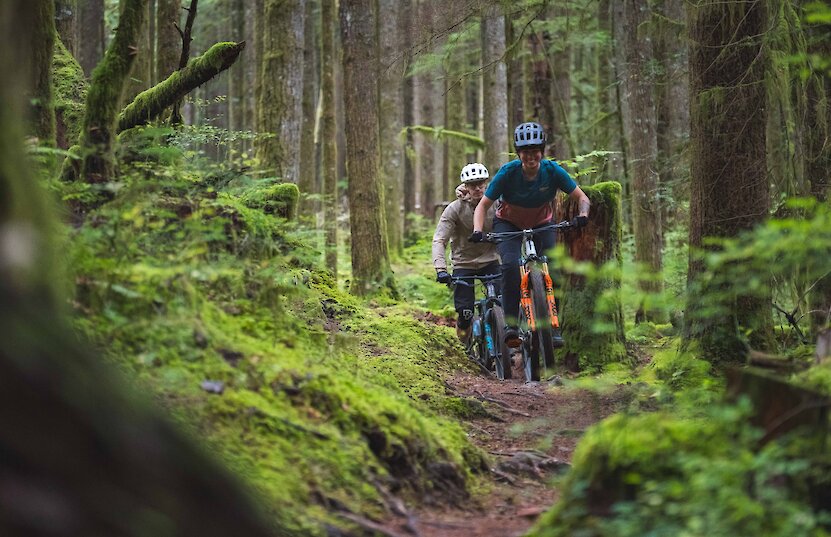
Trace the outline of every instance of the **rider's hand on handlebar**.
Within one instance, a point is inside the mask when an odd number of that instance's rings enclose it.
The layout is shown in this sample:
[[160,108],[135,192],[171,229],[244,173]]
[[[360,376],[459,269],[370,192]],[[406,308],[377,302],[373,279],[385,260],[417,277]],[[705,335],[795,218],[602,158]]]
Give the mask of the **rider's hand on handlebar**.
[[585,227],[588,223],[588,218],[589,217],[580,215],[573,218],[571,222],[571,225],[576,228],[580,228]]
[[483,242],[484,238],[482,231],[475,231],[469,236],[468,240],[471,242],[478,243]]
[[437,272],[436,280],[441,283],[446,284],[450,283],[452,281],[451,276],[447,271],[441,270]]

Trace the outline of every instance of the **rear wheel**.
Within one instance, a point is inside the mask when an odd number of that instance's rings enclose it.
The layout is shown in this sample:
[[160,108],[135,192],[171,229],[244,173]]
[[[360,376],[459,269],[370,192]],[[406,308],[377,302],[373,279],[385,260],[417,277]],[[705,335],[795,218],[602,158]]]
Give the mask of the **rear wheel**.
[[498,379],[502,380],[512,378],[512,374],[510,360],[510,351],[504,340],[505,326],[504,313],[501,306],[496,305],[491,309],[489,319],[491,327],[491,332],[493,336],[495,367]]
[[538,349],[543,359],[545,368],[550,369],[554,367],[554,349],[552,337],[551,317],[546,294],[544,276],[539,270],[533,270],[529,276],[529,282],[536,323],[536,330],[532,338],[533,342]]

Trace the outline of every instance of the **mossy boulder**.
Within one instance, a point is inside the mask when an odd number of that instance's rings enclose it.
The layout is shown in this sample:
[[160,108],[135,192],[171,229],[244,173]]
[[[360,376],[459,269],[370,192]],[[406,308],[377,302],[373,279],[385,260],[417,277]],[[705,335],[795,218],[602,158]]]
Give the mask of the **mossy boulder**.
[[245,198],[245,203],[250,207],[262,210],[264,213],[278,216],[287,220],[295,220],[297,215],[298,204],[300,193],[298,186],[292,183],[276,183],[268,187],[257,189],[249,192]]

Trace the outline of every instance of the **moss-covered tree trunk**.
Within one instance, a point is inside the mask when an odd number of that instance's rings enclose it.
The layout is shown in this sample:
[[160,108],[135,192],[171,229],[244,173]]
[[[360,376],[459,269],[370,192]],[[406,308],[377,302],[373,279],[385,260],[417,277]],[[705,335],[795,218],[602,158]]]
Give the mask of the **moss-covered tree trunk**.
[[350,89],[344,93],[346,118],[348,193],[350,208],[352,274],[351,291],[363,295],[396,291],[390,268],[385,226],[383,191],[379,182],[378,101],[377,70],[378,52],[376,34],[376,12],[372,0],[343,0],[340,4],[340,29],[343,51],[344,87]]
[[56,32],[66,48],[72,55],[76,54],[78,47],[79,30],[78,21],[79,0],[54,0],[55,26]]
[[[153,67],[154,63],[153,32],[155,25],[155,18],[151,18],[151,6],[156,0],[146,0],[143,5],[142,25],[135,39],[135,50],[131,52],[135,55],[125,88],[122,103],[130,102],[140,93],[153,85]],[[122,11],[129,0],[120,0]]]
[[[616,182],[607,182],[582,188],[592,203],[589,225],[577,231],[568,231],[562,235],[569,256],[574,260],[589,262],[598,267],[605,266],[605,270],[589,278],[576,274],[570,274],[563,277],[563,290],[557,293],[560,297],[561,322],[565,346],[562,350],[566,366],[572,369],[599,368],[606,364],[626,360],[624,323],[620,293],[620,282],[619,273],[622,266],[621,241],[622,232],[621,185]],[[561,219],[571,219],[580,211],[576,203],[569,199],[564,205]]]
[[84,114],[84,106],[88,85],[81,66],[63,45],[60,39],[56,39],[52,64],[56,127],[56,137],[57,147],[67,149],[78,141]]
[[[727,289],[708,289],[703,273],[704,265],[700,252],[715,247],[705,241],[709,237],[731,237],[752,228],[768,217],[769,187],[766,165],[766,108],[759,105],[766,102],[765,74],[769,63],[763,44],[768,26],[766,2],[745,3],[736,1],[698,0],[689,5],[691,106],[691,185],[689,246],[691,253],[688,277],[691,287],[686,310],[687,338],[699,341],[706,356],[713,361],[740,360],[745,356],[748,344],[758,348],[766,345],[771,323],[770,299],[757,296],[736,296]],[[708,300],[727,302],[732,314],[715,318],[707,315]],[[744,335],[748,330],[751,336],[749,342]]]
[[[626,76],[624,80],[624,104],[628,107],[627,138],[629,142],[631,162],[631,203],[632,219],[635,242],[635,260],[639,267],[639,288],[643,293],[654,294],[660,293],[663,287],[661,278],[663,237],[659,193],[657,133],[657,121],[654,94],[654,79],[652,75],[654,58],[651,38],[640,35],[639,30],[649,22],[651,15],[647,0],[625,0],[624,5],[625,26],[629,29],[624,40],[626,67]],[[648,306],[648,298],[640,301],[636,320],[662,320],[661,312]]]
[[335,55],[335,7],[332,2],[322,1],[321,6],[321,123],[320,129],[321,143],[321,160],[322,185],[324,204],[325,253],[325,264],[336,281],[338,276],[337,261],[338,226],[337,221],[339,201],[337,174],[337,154],[334,73]]
[[122,131],[148,122],[157,117],[189,93],[235,63],[240,54],[245,47],[245,43],[232,43],[217,43],[202,55],[192,60],[186,68],[175,72],[164,81],[138,95],[120,114],[118,120],[118,131]]
[[3,238],[0,250],[0,406],[3,500],[0,504],[0,535],[227,535],[242,534],[252,536],[291,535],[290,530],[266,524],[238,482],[133,393],[131,386],[105,366],[100,354],[84,350],[61,314],[66,301],[56,289],[65,287],[57,270],[54,220],[49,210],[49,195],[40,188],[24,151],[22,118],[30,81],[23,71],[31,66],[35,51],[21,35],[32,35],[40,22],[30,0],[3,0],[0,4],[0,144],[0,228]]
[[259,105],[258,131],[271,136],[261,140],[257,153],[262,165],[273,171],[276,176],[295,183],[299,180],[300,158],[308,159],[309,155],[302,155],[299,150],[302,127],[303,55],[304,12],[303,2],[299,0],[265,0],[263,20],[263,54],[261,58],[262,84]]
[[94,70],[86,102],[86,113],[82,127],[80,141],[82,157],[81,178],[90,183],[102,183],[111,179],[115,171],[115,166],[113,150],[117,116],[122,95],[136,52],[136,44],[144,22],[147,0],[124,0],[117,30],[101,64]]
[[28,46],[32,48],[29,91],[31,133],[38,138],[40,144],[48,146],[55,146],[56,128],[53,98],[52,75],[52,60],[56,33],[55,26],[55,7],[54,0],[33,0],[30,8],[36,18],[33,30],[28,36]]

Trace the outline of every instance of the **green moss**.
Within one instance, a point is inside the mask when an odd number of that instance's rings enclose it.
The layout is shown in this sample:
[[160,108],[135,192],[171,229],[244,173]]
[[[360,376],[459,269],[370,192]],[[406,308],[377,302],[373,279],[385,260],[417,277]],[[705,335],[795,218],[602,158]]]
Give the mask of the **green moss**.
[[[284,220],[266,212],[268,205],[248,202],[272,189],[279,199],[296,198],[296,186],[243,184],[213,192],[199,176],[183,181],[152,173],[154,182],[125,177],[125,187],[113,201],[89,214],[97,225],[76,230],[71,253],[78,283],[75,300],[84,315],[75,320],[80,330],[107,350],[107,357],[138,379],[190,430],[258,490],[264,505],[282,525],[302,535],[322,535],[326,525],[343,525],[332,513],[332,506],[373,517],[385,514],[379,486],[414,500],[424,492],[450,503],[466,499],[487,464],[484,454],[471,445],[455,417],[472,412],[475,408],[446,391],[443,378],[450,370],[467,363],[451,329],[420,322],[406,306],[374,308],[339,290],[329,276],[313,263],[300,262],[293,248],[310,249],[296,240]],[[200,387],[206,379],[223,383],[223,394],[207,393]]]
[[[604,231],[604,236],[593,242],[592,264],[575,269],[575,273],[564,280],[561,308],[563,312],[562,326],[565,342],[564,353],[577,361],[581,368],[598,369],[605,364],[627,360],[626,355],[622,306],[620,295],[620,273],[622,265],[621,244],[622,229],[621,208],[622,185],[616,182],[605,182],[583,188],[592,203],[592,214],[598,228]],[[560,255],[557,266],[563,266],[568,270],[574,264]]]
[[52,63],[52,75],[55,99],[55,108],[57,123],[57,138],[59,147],[66,148],[78,142],[84,114],[84,105],[88,85],[82,69],[78,63],[65,47],[60,39],[56,39],[55,48]]
[[245,197],[245,202],[251,207],[260,209],[267,214],[272,214],[288,220],[292,220],[296,219],[299,198],[300,194],[299,189],[296,184],[290,183],[275,183],[266,188],[250,191]]
[[821,524],[823,514],[812,511],[807,487],[786,485],[803,482],[810,474],[810,463],[798,446],[784,449],[782,444],[772,444],[757,451],[758,432],[747,426],[744,407],[711,407],[702,410],[697,419],[678,419],[671,414],[659,413],[636,416],[615,415],[589,430],[575,452],[572,469],[561,487],[561,498],[554,508],[543,516],[529,535],[537,537],[573,536],[577,535],[629,537],[648,535],[824,535]]

